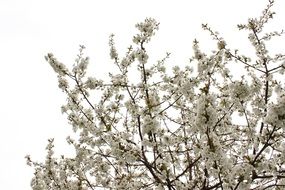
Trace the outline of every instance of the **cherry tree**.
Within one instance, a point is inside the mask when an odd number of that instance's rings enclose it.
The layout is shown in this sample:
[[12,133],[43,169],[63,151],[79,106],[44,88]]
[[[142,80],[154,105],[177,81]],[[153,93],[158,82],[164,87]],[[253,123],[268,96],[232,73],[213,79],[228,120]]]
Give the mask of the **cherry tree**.
[[[285,54],[271,54],[267,47],[267,43],[271,38],[280,36],[284,31],[264,33],[264,27],[273,17],[275,13],[271,11],[274,0],[270,0],[260,17],[249,19],[247,23],[238,25],[238,29],[247,31],[249,40],[255,51],[255,56],[241,55],[238,50],[231,49],[224,39],[206,24],[201,27],[212,36],[217,46],[215,50],[207,54],[201,50],[198,40],[193,40],[193,55],[185,68],[177,66],[168,69],[165,65],[171,53],[166,53],[165,57],[154,63],[150,62],[147,46],[159,28],[159,23],[150,17],[137,24],[138,34],[134,35],[132,45],[128,47],[125,56],[118,56],[113,34],[109,38],[110,56],[118,72],[109,73],[109,80],[102,80],[86,74],[89,58],[84,55],[84,45],[80,47],[75,63],[71,69],[59,61],[51,52],[44,57],[58,76],[58,87],[67,95],[67,103],[61,107],[77,137],[67,137],[67,142],[74,147],[75,153],[74,157],[61,156],[57,158],[54,154],[54,140],[49,138],[45,162],[34,162],[30,156],[26,157],[28,165],[34,167],[34,176],[30,184],[34,190],[53,189],[80,190],[111,189],[140,189],[199,190],[222,189],[226,190],[249,189],[255,190],[268,189],[285,189],[285,92],[284,88]],[[242,68],[243,75],[235,78],[235,72],[230,68],[234,64],[239,64]],[[233,121],[234,116],[244,121],[239,123]],[[130,75],[136,75],[135,79]]]

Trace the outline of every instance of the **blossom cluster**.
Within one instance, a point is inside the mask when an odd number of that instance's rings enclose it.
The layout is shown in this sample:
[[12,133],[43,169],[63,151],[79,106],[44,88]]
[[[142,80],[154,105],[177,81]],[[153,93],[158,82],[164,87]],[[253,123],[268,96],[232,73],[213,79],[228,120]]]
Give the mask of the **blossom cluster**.
[[[102,80],[86,74],[89,58],[84,55],[84,46],[81,45],[72,70],[57,60],[50,52],[45,58],[58,76],[58,86],[67,96],[67,103],[61,107],[63,111],[78,138],[67,137],[67,143],[74,147],[75,155],[68,157],[62,156],[58,158],[54,155],[54,140],[50,139],[47,146],[47,154],[45,162],[35,162],[27,155],[27,164],[35,168],[35,173],[31,183],[32,188],[36,190],[50,189],[83,190],[108,189],[186,190],[191,189],[203,190],[218,189],[232,190],[245,189],[257,190],[262,189],[285,189],[285,113],[284,54],[271,55],[266,45],[270,38],[282,35],[278,32],[264,33],[264,26],[272,17],[271,7],[275,3],[271,0],[260,18],[249,19],[248,23],[237,25],[242,30],[247,30],[249,39],[256,52],[256,56],[242,55],[236,50],[232,50],[229,44],[206,24],[201,25],[203,29],[209,32],[218,46],[209,54],[203,52],[198,40],[193,41],[193,55],[185,69],[175,65],[169,72],[166,64],[170,53],[155,63],[150,63],[148,51],[145,44],[150,42],[160,24],[151,17],[136,25],[138,32],[133,38],[133,43],[122,58],[117,52],[113,34],[109,39],[110,57],[119,71],[109,74],[110,80]],[[231,70],[230,64],[240,64],[244,69],[244,76],[234,77],[236,72]],[[129,73],[138,76],[139,80],[132,80]],[[234,122],[236,113],[243,122]],[[279,78],[274,76],[280,72]]]

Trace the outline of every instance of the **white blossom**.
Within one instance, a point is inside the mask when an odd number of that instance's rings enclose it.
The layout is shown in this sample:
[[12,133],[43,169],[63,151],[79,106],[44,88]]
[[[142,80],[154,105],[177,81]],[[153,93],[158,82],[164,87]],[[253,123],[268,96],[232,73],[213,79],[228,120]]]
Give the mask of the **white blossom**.
[[[278,32],[269,32],[263,36],[263,27],[274,14],[270,11],[274,1],[270,0],[261,17],[249,19],[248,23],[238,25],[239,30],[248,30],[248,39],[255,50],[256,55],[251,57],[240,55],[238,50],[232,50],[223,38],[207,24],[202,25],[203,29],[209,32],[217,44],[217,48],[210,53],[203,52],[196,39],[193,43],[193,55],[189,66],[184,67],[174,66],[170,70],[165,63],[170,54],[156,62],[149,61],[150,54],[145,46],[155,34],[160,24],[150,17],[135,26],[139,32],[133,36],[133,43],[127,50],[125,56],[119,57],[114,41],[114,34],[109,37],[110,56],[119,72],[109,73],[110,80],[102,80],[86,74],[89,58],[83,56],[84,46],[80,46],[79,53],[70,72],[65,65],[57,60],[50,52],[45,58],[58,76],[58,86],[67,96],[67,102],[60,108],[75,132],[74,137],[67,137],[66,142],[75,149],[73,156],[55,156],[54,139],[48,139],[47,152],[44,162],[35,162],[29,155],[25,157],[28,165],[34,167],[34,175],[31,181],[31,188],[37,190],[59,189],[76,190],[115,189],[143,189],[150,190],[177,189],[181,190],[222,189],[226,190],[239,189],[253,190],[262,189],[283,189],[285,185],[285,92],[284,75],[276,77],[276,74],[285,72],[284,54],[280,53],[272,56],[266,44],[274,36],[280,36]],[[244,70],[243,76],[236,76],[236,72],[228,64],[240,64]],[[138,77],[132,78],[130,74]]]

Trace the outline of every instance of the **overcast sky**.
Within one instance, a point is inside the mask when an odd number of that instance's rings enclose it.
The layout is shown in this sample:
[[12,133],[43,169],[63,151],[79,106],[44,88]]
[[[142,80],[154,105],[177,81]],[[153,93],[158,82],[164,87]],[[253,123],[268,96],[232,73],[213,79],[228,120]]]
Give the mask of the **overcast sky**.
[[[53,71],[44,59],[44,55],[49,52],[53,52],[60,61],[71,66],[77,53],[78,45],[82,44],[87,47],[86,52],[91,57],[91,73],[97,76],[104,77],[112,68],[112,63],[109,58],[108,37],[111,33],[115,34],[116,45],[121,53],[125,52],[126,47],[130,45],[132,38],[136,31],[134,25],[149,16],[160,22],[160,28],[149,47],[153,60],[162,58],[166,51],[173,53],[168,66],[181,65],[187,63],[188,59],[192,54],[192,41],[196,37],[204,48],[215,47],[215,43],[211,39],[201,28],[201,23],[208,23],[214,30],[218,30],[232,48],[241,48],[241,52],[246,53],[252,51],[248,46],[246,33],[237,31],[236,25],[240,23],[246,23],[247,18],[258,16],[266,5],[267,0],[241,0],[237,1],[231,0],[178,0],[174,1],[160,0],[76,0],[0,0],[0,61],[1,69],[0,80],[1,88],[0,99],[1,103],[0,112],[1,123],[0,144],[0,188],[12,190],[28,190],[33,170],[25,165],[25,155],[30,154],[35,160],[44,161],[46,144],[48,138],[54,137],[58,155],[71,152],[66,146],[65,140],[66,136],[72,133],[65,116],[61,114],[60,106],[65,103],[65,96],[57,87],[57,78]],[[276,17],[270,26],[274,30],[285,29],[285,1],[278,0],[273,8],[277,13]],[[284,48],[284,37],[282,42],[274,46],[275,50]]]

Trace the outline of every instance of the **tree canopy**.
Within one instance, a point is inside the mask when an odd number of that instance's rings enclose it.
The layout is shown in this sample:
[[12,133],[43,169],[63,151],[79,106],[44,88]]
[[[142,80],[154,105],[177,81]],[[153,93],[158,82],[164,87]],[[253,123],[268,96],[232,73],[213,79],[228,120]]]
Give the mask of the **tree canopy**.
[[[82,44],[72,69],[59,61],[51,52],[44,57],[58,76],[58,87],[67,95],[67,103],[61,107],[78,138],[67,137],[67,142],[74,147],[76,153],[74,157],[54,157],[54,139],[49,139],[47,147],[47,156],[44,162],[32,161],[31,157],[27,156],[27,163],[36,169],[31,184],[33,190],[53,189],[80,190],[111,189],[153,189],[186,190],[195,189],[199,190],[222,189],[226,190],[249,189],[285,189],[285,92],[284,88],[285,54],[271,54],[266,45],[271,39],[282,35],[283,31],[264,32],[264,27],[273,17],[275,13],[271,9],[274,3],[270,0],[260,17],[249,19],[247,23],[238,25],[238,29],[247,31],[249,40],[255,52],[255,56],[241,55],[239,51],[230,47],[224,39],[206,24],[201,27],[210,34],[217,45],[215,50],[207,54],[201,50],[198,40],[193,40],[193,54],[187,66],[183,68],[176,66],[168,68],[166,63],[171,54],[166,52],[165,57],[154,63],[149,61],[149,55],[146,44],[150,43],[159,27],[159,23],[154,19],[148,18],[136,25],[138,31],[123,57],[118,55],[113,34],[109,38],[110,56],[118,72],[109,73],[109,80],[102,80],[92,76],[86,76],[89,58],[83,54],[85,48]],[[236,71],[230,68],[234,64],[241,64],[243,76],[235,78]],[[245,122],[234,122],[232,117],[237,117]],[[130,75],[136,75],[135,79]]]

